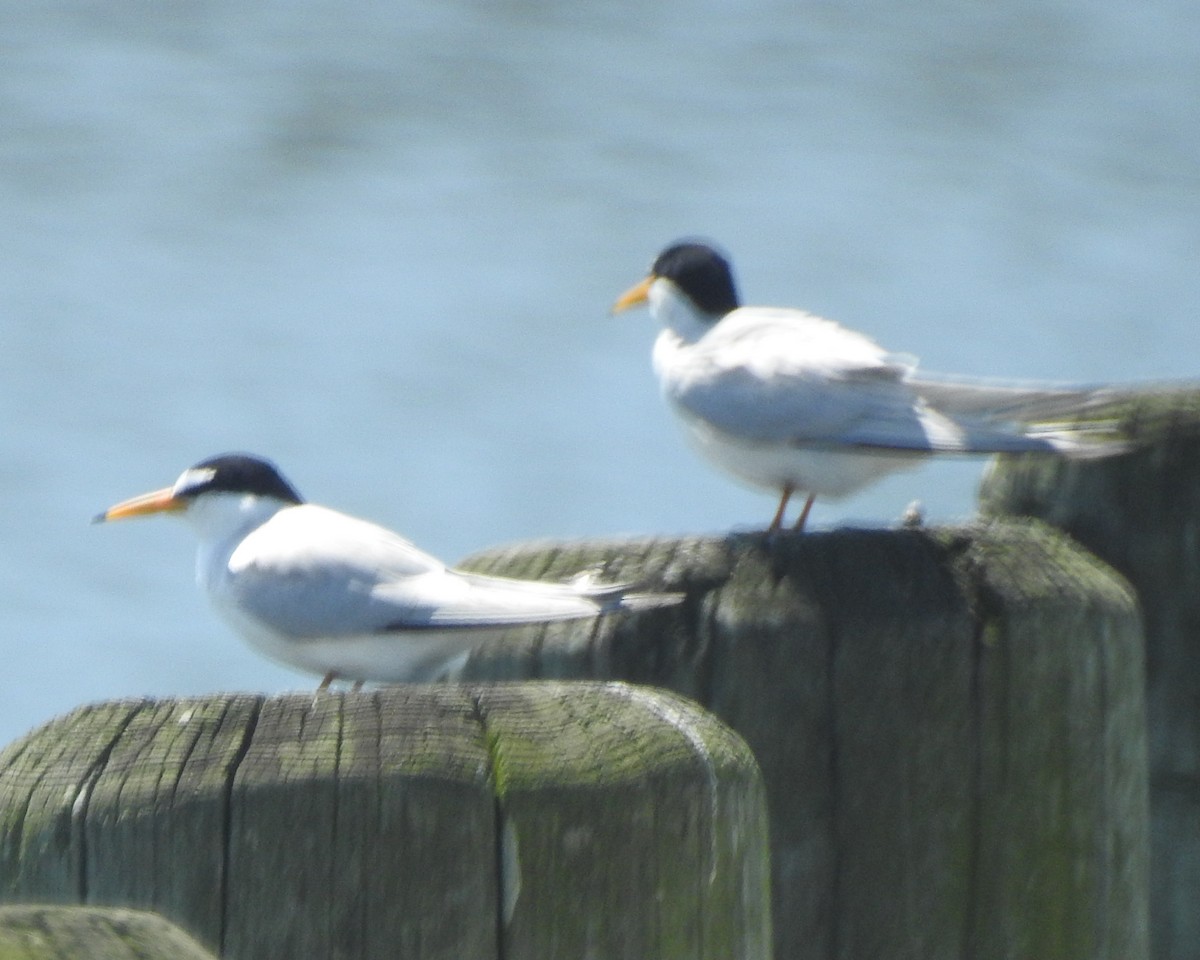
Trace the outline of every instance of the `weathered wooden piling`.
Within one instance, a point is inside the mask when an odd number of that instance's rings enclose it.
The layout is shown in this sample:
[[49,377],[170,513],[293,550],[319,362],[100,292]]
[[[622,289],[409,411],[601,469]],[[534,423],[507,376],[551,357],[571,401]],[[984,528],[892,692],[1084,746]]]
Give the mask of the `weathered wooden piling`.
[[7,960],[217,960],[214,956],[176,926],[154,913],[116,907],[20,906],[16,907],[0,907],[0,958]]
[[523,545],[476,555],[465,566],[488,572],[555,579],[595,566],[605,577],[687,592],[682,607],[599,622],[588,635],[560,625],[525,632],[477,651],[463,671],[469,677],[615,677],[673,688],[709,707],[746,738],[764,771],[771,819],[776,957],[812,960],[873,960],[879,958],[1139,960],[1147,956],[1147,832],[1142,640],[1137,604],[1127,583],[1060,534],[1034,522],[938,530],[857,531],[630,542]]
[[1200,956],[1200,393],[1176,393],[1140,401],[1125,412],[1119,427],[1138,444],[1130,455],[1087,462],[1017,458],[1000,461],[981,486],[982,509],[992,515],[1036,516],[1059,527],[1127,577],[1137,591],[1145,619],[1151,832],[1151,903],[1152,955],[1158,960],[1194,960]]
[[54,905],[27,905],[0,908],[0,957],[4,960],[215,960],[214,955],[202,949],[195,940],[157,914],[119,908],[96,908]]
[[495,960],[502,957],[766,958],[771,952],[765,802],[758,768],[742,740],[685,698],[617,683],[402,686],[355,694],[240,695],[116,702],[81,708],[31,733],[0,754],[0,900],[129,905],[158,911],[225,958],[422,958]]

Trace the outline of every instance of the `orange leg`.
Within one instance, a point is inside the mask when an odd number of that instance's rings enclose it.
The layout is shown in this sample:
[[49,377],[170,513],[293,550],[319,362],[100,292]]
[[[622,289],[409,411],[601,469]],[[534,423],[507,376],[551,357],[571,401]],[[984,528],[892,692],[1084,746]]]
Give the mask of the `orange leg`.
[[792,486],[785,486],[782,490],[781,499],[777,510],[767,530],[768,533],[776,533],[781,527],[785,511],[793,491]]
[[805,504],[793,529],[798,532],[803,530],[810,511],[815,500],[815,494],[810,494],[807,498]]

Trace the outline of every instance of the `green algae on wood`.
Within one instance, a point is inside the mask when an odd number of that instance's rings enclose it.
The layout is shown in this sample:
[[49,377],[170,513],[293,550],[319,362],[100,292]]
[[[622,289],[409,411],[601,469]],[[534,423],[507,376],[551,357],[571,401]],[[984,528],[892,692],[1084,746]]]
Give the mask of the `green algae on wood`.
[[[747,779],[742,769],[748,758],[744,745],[714,718],[681,697],[622,684],[610,684],[599,702],[573,696],[552,699],[536,696],[538,687],[501,685],[479,688],[478,711],[494,743],[499,812],[506,828],[506,856],[519,861],[520,892],[503,936],[505,956],[690,957],[768,956],[770,952],[768,866],[764,799],[758,778]],[[648,903],[655,903],[653,925],[641,921]],[[626,918],[617,924],[603,921],[609,916]]]
[[[10,826],[2,850],[5,899],[105,902],[153,907],[225,957],[247,958],[291,956],[494,958],[574,943],[594,956],[767,957],[770,941],[766,817],[759,771],[743,742],[704,711],[675,695],[617,684],[402,685],[359,694],[235,695],[95,705],[51,722],[0,753],[0,814]],[[568,905],[562,894],[571,889],[587,896]]]
[[153,913],[126,909],[52,905],[0,906],[0,960],[216,960],[213,956],[180,929]]
[[1027,522],[926,530],[848,530],[768,537],[753,533],[691,538],[507,547],[468,558],[468,568],[565,580],[587,566],[604,576],[686,593],[682,606],[641,616],[607,618],[565,649],[556,631],[534,629],[480,648],[463,668],[466,677],[562,675],[612,677],[669,687],[697,699],[745,737],[763,769],[771,818],[776,955],[824,958],[891,956],[1008,957],[1010,943],[1043,960],[1125,960],[1146,957],[1146,804],[1140,620],[1134,596],[1120,577],[1050,528]]
[[1037,517],[1057,527],[1126,577],[1138,595],[1144,621],[1147,666],[1145,691],[1149,749],[1149,800],[1151,824],[1150,915],[1153,956],[1160,960],[1191,960],[1200,941],[1200,870],[1200,777],[1195,759],[1200,755],[1200,644],[1196,639],[1200,618],[1200,391],[1175,392],[1139,400],[1120,413],[1120,431],[1132,440],[1133,449],[1125,456],[1084,462],[1046,458],[1000,458],[981,486],[981,507],[987,515]]

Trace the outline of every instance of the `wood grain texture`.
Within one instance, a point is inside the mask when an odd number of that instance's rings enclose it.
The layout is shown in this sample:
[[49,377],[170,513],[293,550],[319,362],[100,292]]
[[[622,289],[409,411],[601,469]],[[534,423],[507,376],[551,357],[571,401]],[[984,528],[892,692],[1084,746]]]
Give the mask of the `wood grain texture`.
[[742,740],[685,698],[617,683],[538,684],[398,686],[359,694],[242,695],[102,704],[75,711],[35,731],[0,754],[0,813],[6,826],[0,857],[4,899],[131,905],[157,911],[227,958],[486,958],[551,955],[558,948],[593,957],[766,958],[771,948],[765,799],[758,768]]
[[480,687],[477,706],[493,750],[505,862],[509,865],[509,921],[504,927],[502,957],[768,957],[771,949],[765,801],[760,780],[738,772],[746,760],[745,746],[713,718],[682,698],[623,684],[610,686],[603,713],[574,696],[547,700],[534,685]]
[[771,817],[776,956],[818,958],[1138,958],[1146,956],[1146,801],[1140,621],[1132,592],[1113,572],[1048,528],[1027,522],[944,530],[857,531],[568,545],[519,545],[475,555],[465,566],[493,573],[561,579],[592,566],[609,578],[687,594],[681,608],[600,620],[586,638],[554,628],[530,630],[480,649],[467,661],[464,676],[602,676],[668,687],[699,700],[745,737],[764,771]]
[[1086,463],[1034,458],[1001,459],[981,488],[982,509],[992,516],[1036,516],[1060,528],[1124,575],[1135,588],[1143,611],[1146,640],[1146,696],[1149,733],[1152,955],[1158,960],[1192,960],[1200,954],[1200,736],[1200,398],[1200,392],[1142,400],[1125,411],[1119,428],[1138,444],[1128,456]]
[[215,960],[214,955],[201,948],[197,942],[175,926],[153,913],[117,908],[97,908],[55,905],[31,905],[0,908],[0,957],[4,960]]

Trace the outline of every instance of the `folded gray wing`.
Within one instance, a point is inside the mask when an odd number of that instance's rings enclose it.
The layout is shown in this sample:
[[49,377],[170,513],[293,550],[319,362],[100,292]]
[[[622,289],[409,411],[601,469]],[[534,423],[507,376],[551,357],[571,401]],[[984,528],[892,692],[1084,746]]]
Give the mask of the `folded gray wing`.
[[470,573],[447,569],[440,574],[384,588],[381,592],[400,603],[408,612],[391,625],[391,629],[410,629],[414,615],[423,624],[436,627],[491,627],[550,622],[594,616],[603,609],[603,601],[582,593],[573,584],[521,580]]
[[711,376],[692,379],[668,395],[685,418],[701,419],[708,427],[748,442],[920,452],[1008,453],[1062,450],[1067,443],[1057,435],[1032,433],[1023,424],[1063,416],[1089,402],[1099,405],[1101,397],[1091,390],[1022,392],[1014,388],[990,385],[977,391],[962,384],[939,383],[926,394],[926,383],[911,381],[907,365],[891,363],[835,370],[775,370],[766,378],[750,367],[727,368]]
[[715,366],[664,386],[668,398],[685,417],[697,418],[715,429],[747,441],[770,443],[844,443],[850,433],[874,422],[899,440],[904,436],[915,442],[921,432],[913,408],[914,395],[905,382],[906,367],[887,364],[836,368],[794,365],[769,367],[743,364]]
[[923,372],[910,380],[911,388],[934,408],[951,415],[978,416],[986,419],[1033,423],[1070,417],[1105,415],[1106,411],[1145,392],[1145,388],[1104,385],[1009,381],[959,377]]
[[388,588],[439,580],[446,574],[443,563],[385,528],[310,504],[280,513],[248,536],[231,556],[225,592],[240,612],[279,632],[296,638],[353,635],[377,632],[401,616],[418,621],[431,617],[437,604],[416,587],[390,592]]

